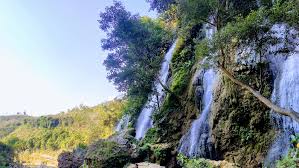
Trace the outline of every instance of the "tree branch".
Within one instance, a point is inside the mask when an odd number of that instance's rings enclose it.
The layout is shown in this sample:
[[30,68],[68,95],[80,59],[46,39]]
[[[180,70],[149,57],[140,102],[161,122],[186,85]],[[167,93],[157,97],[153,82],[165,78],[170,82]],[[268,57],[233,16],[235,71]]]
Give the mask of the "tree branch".
[[171,91],[168,87],[163,84],[159,78],[158,77],[158,81],[159,83],[165,91],[173,95],[179,100],[181,100],[181,98]]
[[250,92],[260,101],[268,107],[277,113],[286,116],[288,116],[294,120],[299,123],[299,113],[298,113],[293,110],[284,109],[278,106],[273,103],[268,99],[262,95],[257,91],[248,85],[235,78],[231,73],[222,66],[221,65],[220,69],[228,78],[236,84],[240,86],[244,89],[248,90]]
[[217,25],[205,19],[200,17],[199,19],[204,22],[211,25],[212,26],[217,27]]
[[171,94],[174,94],[168,87],[163,84],[159,78],[157,78],[159,83],[165,91],[166,91]]

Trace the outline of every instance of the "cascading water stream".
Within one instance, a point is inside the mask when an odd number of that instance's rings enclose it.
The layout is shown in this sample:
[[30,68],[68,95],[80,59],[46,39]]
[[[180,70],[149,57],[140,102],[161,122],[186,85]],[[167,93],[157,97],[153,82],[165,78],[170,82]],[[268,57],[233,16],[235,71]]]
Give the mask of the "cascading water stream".
[[149,97],[148,101],[143,108],[138,118],[136,126],[136,134],[135,138],[138,139],[142,139],[145,135],[148,129],[152,127],[153,123],[151,118],[152,114],[156,109],[157,111],[157,101],[158,103],[162,102],[165,95],[163,88],[160,82],[164,85],[166,85],[169,73],[169,65],[171,61],[176,44],[176,42],[175,42],[166,54],[162,64],[161,69],[159,73],[158,79],[154,84],[154,89],[152,90],[155,90],[156,94],[151,94]]
[[129,125],[130,119],[131,117],[128,115],[124,115],[120,120],[117,125],[115,129],[116,132],[119,132],[123,130],[127,129],[128,125]]
[[209,158],[213,157],[213,147],[211,143],[210,136],[210,132],[209,121],[208,121],[212,103],[213,101],[213,90],[216,79],[216,74],[214,70],[213,69],[209,69],[204,73],[203,78],[203,109],[199,118],[193,122],[191,128],[187,134],[181,139],[181,142],[179,148],[179,152],[189,157],[199,156],[202,157]]
[[[290,56],[282,63],[281,72],[277,77],[275,81],[274,90],[272,96],[272,100],[276,102],[279,106],[288,109],[292,109],[299,112],[299,67],[298,69],[299,61],[299,54],[294,54]],[[273,112],[272,115],[274,124],[280,131],[280,135],[278,135],[276,139],[270,148],[266,157],[265,162],[266,165],[271,165],[275,164],[275,161],[279,159],[287,153],[290,146],[290,135],[297,133],[299,133],[299,124],[295,121],[293,121],[290,117],[282,116],[278,114]]]
[[[196,91],[202,93],[196,93],[197,99],[201,99],[203,103],[202,107],[197,107],[202,110],[200,116],[197,120],[193,121],[192,125],[189,131],[181,138],[179,147],[178,148],[179,152],[189,157],[193,157],[197,156],[207,158],[213,158],[215,153],[214,146],[211,141],[210,135],[211,131],[209,124],[209,118],[212,104],[213,100],[213,89],[216,82],[217,76],[214,69],[207,69],[202,75],[202,70],[200,70],[195,74],[193,82],[200,79],[197,78],[202,78],[201,86],[197,86]],[[209,24],[205,24],[203,27],[205,34],[205,38],[210,39],[212,38],[216,31],[215,27]],[[213,17],[210,17],[210,22],[213,23]],[[206,62],[205,58],[202,62]],[[200,106],[200,103],[196,103]]]
[[[286,56],[280,54],[270,57],[271,68],[273,72],[275,80],[274,83],[274,88],[272,94],[271,100],[281,107],[288,109],[292,109],[298,112],[299,110],[299,57],[298,50],[299,52],[299,47],[297,46],[294,52]],[[295,121],[288,117],[280,115],[274,112],[271,113],[274,125],[278,130],[280,132],[271,146],[265,159],[264,165],[268,167],[274,167],[276,161],[280,159],[282,156],[286,155],[290,146],[290,137],[292,134],[299,133],[299,124]],[[286,32],[286,25],[281,24],[279,25],[274,25],[273,28],[276,32],[275,36],[282,38],[287,34],[292,34],[292,32]],[[277,45],[270,48],[270,50],[274,51],[280,48],[284,47],[282,43]],[[298,39],[289,39],[288,37],[288,41],[295,41],[295,43],[298,43]]]

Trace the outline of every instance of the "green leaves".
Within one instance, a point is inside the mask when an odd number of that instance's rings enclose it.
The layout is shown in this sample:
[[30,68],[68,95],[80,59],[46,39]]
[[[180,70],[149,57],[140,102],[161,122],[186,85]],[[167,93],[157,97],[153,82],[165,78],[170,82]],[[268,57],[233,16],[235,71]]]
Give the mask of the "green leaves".
[[11,147],[4,144],[0,142],[0,168],[5,168],[9,167],[9,166],[13,161],[13,151]]
[[288,0],[284,1],[282,0],[278,0],[280,1],[276,1],[276,2],[269,12],[269,20],[274,23],[274,22],[281,23],[285,23],[292,27],[298,28],[299,27],[298,23],[299,25],[298,19],[299,21],[299,1],[297,0]]
[[100,14],[101,18],[99,22],[101,29],[107,32],[107,38],[102,40],[102,49],[110,51],[104,63],[108,72],[108,79],[114,83],[119,91],[127,92],[130,95],[141,95],[145,92],[146,96],[151,90],[152,84],[157,72],[158,72],[163,55],[166,51],[172,38],[171,34],[164,29],[165,24],[160,20],[153,20],[148,17],[141,17],[137,15],[133,15],[125,10],[124,6],[119,2],[115,2],[113,6],[106,8],[106,11]]
[[[274,45],[281,42],[286,37],[277,37],[272,35],[276,33],[271,30],[272,26],[276,24],[283,23],[296,29],[298,26],[299,9],[298,2],[291,0],[288,1],[278,2],[271,7],[260,7],[258,10],[252,11],[245,17],[239,16],[233,21],[229,22],[215,34],[213,38],[207,43],[209,43],[208,47],[209,53],[214,53],[216,54],[211,54],[218,63],[229,63],[227,62],[221,62],[224,60],[231,60],[230,55],[238,50],[242,49],[241,47],[245,46],[249,47],[253,52],[257,53],[256,56],[263,57],[267,51],[270,45]],[[293,49],[295,44],[291,43],[287,43],[288,48],[284,49],[283,52],[289,52]],[[207,52],[206,48],[202,48],[203,52]],[[295,36],[298,36],[298,33],[295,33]],[[199,56],[202,53],[198,52]],[[281,50],[276,52],[282,52]]]
[[169,9],[171,5],[176,3],[176,0],[147,0],[145,1],[149,2],[152,10],[156,10],[160,13],[161,13]]
[[287,155],[285,156],[280,160],[278,160],[276,164],[277,168],[294,168],[298,167],[299,153],[299,135],[291,135],[291,142],[293,145],[291,149],[289,149],[289,151]]
[[[114,128],[118,120],[121,116],[124,105],[124,101],[120,100],[113,100],[94,107],[81,106],[68,111],[67,113],[62,113],[49,117],[40,117],[22,124],[13,132],[1,139],[6,144],[10,146],[17,151],[49,150],[55,151],[61,149],[67,150],[86,145],[100,138],[106,138],[114,133]],[[55,125],[55,127],[51,126],[52,121],[58,121],[59,124]]]
[[196,62],[203,59],[205,57],[209,56],[210,53],[209,52],[208,40],[206,39],[201,41],[196,45],[195,49],[196,61]]
[[[152,92],[152,86],[155,78],[161,66],[162,59],[168,48],[174,36],[169,31],[165,29],[166,25],[161,19],[154,20],[148,17],[141,17],[137,15],[133,15],[125,10],[124,6],[119,2],[115,2],[113,6],[107,7],[105,12],[101,13],[100,25],[101,29],[107,32],[107,38],[102,40],[102,49],[109,51],[108,56],[104,62],[105,65],[108,72],[107,78],[112,81],[119,91],[126,92],[128,99],[128,106],[124,109],[125,113],[130,113],[135,118],[140,111],[147,98],[149,93]],[[164,4],[155,4],[163,2],[150,1],[156,5],[163,5],[165,8]]]
[[178,154],[177,159],[180,164],[183,168],[211,168],[213,167],[211,163],[210,163],[206,160],[203,158],[192,158],[190,159],[185,156],[182,154]]

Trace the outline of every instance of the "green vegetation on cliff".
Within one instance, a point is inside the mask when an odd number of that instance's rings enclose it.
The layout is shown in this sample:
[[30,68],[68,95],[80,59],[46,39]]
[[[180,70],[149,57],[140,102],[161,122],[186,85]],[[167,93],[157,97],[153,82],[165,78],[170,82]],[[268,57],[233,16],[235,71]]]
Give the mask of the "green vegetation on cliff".
[[299,159],[299,135],[293,135],[291,138],[292,147],[291,148],[288,152],[288,154],[282,158],[283,159],[277,161],[276,166],[278,168],[297,168],[299,165],[298,163]]

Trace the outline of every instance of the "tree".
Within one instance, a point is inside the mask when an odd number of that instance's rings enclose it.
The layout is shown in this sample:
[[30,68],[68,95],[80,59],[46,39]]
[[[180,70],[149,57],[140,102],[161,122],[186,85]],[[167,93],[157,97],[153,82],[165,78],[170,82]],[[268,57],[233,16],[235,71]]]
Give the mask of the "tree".
[[149,2],[152,10],[156,10],[160,13],[164,12],[170,8],[172,4],[174,4],[177,2],[174,0],[147,0],[145,1]]
[[13,157],[14,152],[12,148],[9,146],[0,142],[0,167],[4,168],[7,167],[11,167],[9,166],[13,163],[13,159],[14,155]]
[[114,83],[119,91],[127,92],[128,95],[134,97],[143,97],[147,98],[148,94],[152,91],[153,82],[160,68],[164,53],[165,53],[172,39],[172,36],[170,32],[164,29],[165,23],[160,20],[153,20],[147,17],[141,17],[138,15],[133,15],[125,9],[121,3],[116,1],[112,6],[106,8],[105,12],[101,13],[99,22],[100,24],[100,28],[107,34],[107,38],[102,40],[102,48],[109,52],[104,64],[108,72],[108,79]]
[[182,25],[190,24],[190,22],[194,24],[207,23],[211,25],[216,27],[218,31],[222,27],[228,22],[233,20],[237,16],[243,16],[247,14],[252,10],[257,9],[257,4],[256,0],[178,0],[179,8],[179,15],[181,16],[180,20]]

